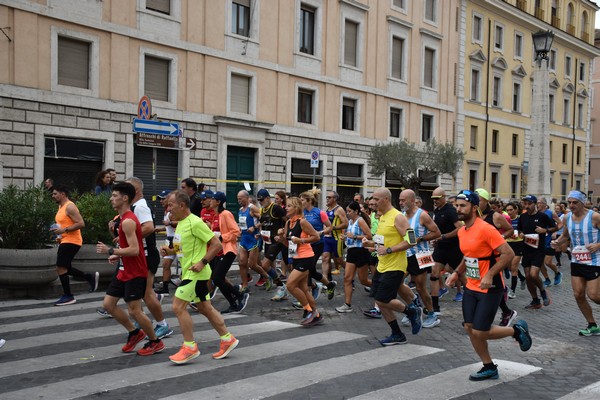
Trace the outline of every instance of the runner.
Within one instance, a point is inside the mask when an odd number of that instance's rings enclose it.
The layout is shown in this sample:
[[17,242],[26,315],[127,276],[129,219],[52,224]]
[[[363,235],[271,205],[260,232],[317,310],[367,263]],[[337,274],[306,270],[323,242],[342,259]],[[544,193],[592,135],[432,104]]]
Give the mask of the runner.
[[458,231],[461,252],[465,255],[459,267],[447,278],[447,285],[452,286],[457,280],[460,274],[466,273],[467,281],[462,307],[464,321],[463,326],[469,337],[475,351],[483,363],[483,367],[477,372],[470,374],[469,379],[475,381],[490,379],[498,379],[499,375],[497,366],[493,362],[488,349],[488,340],[495,340],[507,337],[513,337],[519,344],[522,351],[526,351],[530,349],[532,342],[526,321],[520,320],[512,327],[504,327],[492,326],[500,302],[503,297],[504,284],[501,274],[502,270],[510,265],[514,253],[498,231],[478,217],[479,196],[474,192],[463,190],[457,195],[458,218],[466,225]]
[[[554,262],[554,258],[556,254],[555,250],[551,247],[550,243],[553,235],[546,235],[545,244],[545,249],[544,266],[542,266],[541,271],[545,278],[544,285],[547,287],[553,285],[548,275],[547,268],[550,268],[554,273],[554,285],[556,286],[561,284],[562,280],[562,273],[559,271],[557,266]],[[542,197],[538,199],[537,205],[539,212],[543,212],[549,217],[554,220],[557,229],[553,232],[556,233],[562,228],[562,221],[555,212],[549,209],[546,199]]]
[[364,268],[369,264],[370,258],[370,252],[362,245],[362,239],[372,240],[372,235],[370,229],[370,219],[365,213],[360,211],[360,206],[358,202],[353,201],[346,208],[349,224],[345,236],[341,236],[346,239],[347,255],[345,267],[344,286],[345,302],[342,306],[335,308],[338,313],[347,313],[353,311],[352,305],[353,281],[358,267],[358,276],[361,283],[366,287],[371,287],[372,284],[368,277],[368,269]]
[[519,235],[517,227],[518,225],[519,217],[521,213],[519,205],[515,202],[507,203],[506,211],[511,219],[511,224],[513,228],[513,236],[506,239],[507,242],[515,254],[515,256],[511,263],[511,285],[508,294],[508,298],[516,298],[516,292],[515,294],[518,279],[521,280],[521,288],[524,289],[526,284],[525,278],[520,272],[519,267],[522,257],[524,245],[523,240]]
[[[122,348],[122,352],[128,353],[133,351],[138,343],[148,336],[149,340],[136,354],[146,356],[161,352],[165,347],[163,343],[152,328],[152,323],[142,310],[141,301],[147,291],[148,268],[142,238],[142,230],[140,222],[130,208],[136,195],[136,189],[131,183],[124,182],[114,185],[111,197],[111,204],[120,217],[120,223],[118,231],[119,248],[110,247],[99,241],[96,247],[97,253],[109,255],[108,261],[114,265],[121,263],[117,275],[113,277],[107,289],[103,304],[104,309],[129,332],[127,342]],[[128,313],[118,307],[117,303],[122,297],[127,304]],[[128,316],[134,319],[140,328],[134,326]]]
[[[374,297],[374,287],[378,280],[379,274],[377,270],[378,259],[376,251],[371,251],[370,255],[369,268],[371,275],[371,289],[370,287],[369,297]],[[368,207],[370,211],[371,221],[371,231],[372,235],[375,235],[377,231],[380,217],[375,200],[368,198]],[[363,315],[370,318],[381,319],[382,315],[378,305],[375,303],[372,309],[363,311]]]
[[403,282],[407,266],[406,250],[411,246],[408,240],[413,232],[410,228],[408,221],[399,211],[394,208],[391,202],[391,192],[385,188],[379,188],[372,194],[381,215],[378,227],[377,234],[373,237],[373,241],[368,241],[365,237],[363,241],[364,245],[376,249],[379,259],[377,270],[380,274],[378,280],[372,286],[376,302],[382,313],[383,317],[391,329],[391,335],[379,341],[382,346],[404,344],[408,341],[400,328],[394,312],[404,312],[410,319],[413,334],[419,334],[422,324],[422,310],[413,304],[406,305],[396,298],[400,286]]
[[63,295],[53,304],[56,306],[63,306],[76,303],[76,300],[71,291],[69,275],[82,280],[86,280],[90,286],[90,293],[97,289],[99,278],[99,272],[93,274],[85,273],[73,267],[72,266],[72,260],[78,252],[82,245],[82,239],[81,230],[86,225],[77,207],[69,198],[69,191],[64,185],[55,185],[52,191],[52,197],[59,207],[55,217],[56,224],[52,230],[60,244],[58,248],[56,267],[57,272],[63,291]]
[[[326,227],[324,231],[324,236],[323,238],[324,246],[322,262],[322,273],[328,280],[332,281],[332,275],[339,275],[344,264],[343,253],[343,240],[340,240],[342,233],[348,226],[348,220],[343,208],[338,204],[339,196],[337,192],[333,191],[329,191],[326,195],[326,213],[332,227]],[[335,265],[335,270],[331,270],[331,262],[332,258]]]
[[[164,211],[163,227],[155,227],[155,233],[166,231],[167,240],[167,246],[172,247],[172,243],[176,225],[177,227],[177,222],[172,220],[168,208],[167,197],[171,190],[164,190],[156,196],[160,201],[163,207]],[[154,291],[159,294],[169,294],[169,285],[172,284],[171,277],[171,266],[176,256],[167,255],[162,258],[163,277],[161,285]]]
[[586,210],[585,206],[587,199],[584,193],[574,190],[569,193],[567,199],[570,212],[567,216],[563,233],[557,240],[552,241],[552,246],[557,249],[566,244],[570,238],[572,248],[571,279],[574,297],[581,312],[588,323],[587,328],[580,330],[578,335],[585,336],[595,336],[600,335],[600,330],[594,318],[592,309],[586,297],[595,303],[600,305],[600,256],[600,214],[592,210]]
[[200,352],[194,339],[192,318],[186,309],[190,301],[194,301],[199,312],[207,318],[210,323],[220,336],[220,350],[211,356],[215,359],[221,359],[226,357],[240,342],[228,331],[222,316],[211,304],[207,282],[211,275],[211,268],[207,259],[213,259],[222,249],[219,239],[199,217],[191,213],[189,196],[183,190],[176,190],[169,195],[168,202],[171,212],[179,222],[175,233],[173,250],[166,246],[161,247],[163,254],[176,254],[182,264],[182,282],[177,289],[173,302],[173,310],[177,317],[180,325],[184,341],[182,346],[177,353],[169,357],[171,361],[177,364],[183,364],[199,356]]
[[524,308],[530,309],[538,309],[542,307],[542,303],[537,296],[537,289],[539,289],[545,307],[551,305],[551,300],[539,276],[540,269],[544,262],[545,252],[545,239],[546,235],[557,230],[556,226],[553,220],[544,213],[538,212],[536,204],[538,199],[533,195],[526,195],[522,200],[523,205],[526,212],[520,216],[517,226],[520,237],[524,239],[524,244],[522,262],[526,275],[527,287],[532,297],[531,303]]

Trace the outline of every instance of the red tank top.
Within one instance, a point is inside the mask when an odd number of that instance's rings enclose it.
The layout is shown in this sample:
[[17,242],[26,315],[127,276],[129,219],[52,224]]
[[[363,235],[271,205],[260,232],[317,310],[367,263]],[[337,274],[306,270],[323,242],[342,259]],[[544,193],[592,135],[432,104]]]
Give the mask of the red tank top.
[[[141,225],[133,212],[128,211],[121,216],[121,227],[125,220],[130,219],[134,221],[136,225],[136,232],[137,244],[140,250],[138,255],[133,257],[121,257],[121,265],[116,278],[122,281],[128,281],[140,277],[146,278],[148,274],[148,269],[142,239]],[[119,229],[119,246],[122,248],[128,247],[126,236],[122,229]]]

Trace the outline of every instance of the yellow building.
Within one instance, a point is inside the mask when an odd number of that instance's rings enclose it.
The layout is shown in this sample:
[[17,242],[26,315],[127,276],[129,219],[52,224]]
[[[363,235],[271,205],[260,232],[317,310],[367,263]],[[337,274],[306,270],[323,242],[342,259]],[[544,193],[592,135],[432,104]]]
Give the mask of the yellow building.
[[464,147],[466,154],[463,175],[463,186],[472,188],[485,187],[495,196],[505,199],[518,198],[527,191],[527,169],[530,160],[540,156],[540,150],[530,147],[532,116],[532,73],[535,67],[535,54],[531,34],[540,30],[552,30],[555,35],[548,62],[549,76],[548,106],[550,118],[550,185],[553,198],[562,198],[572,188],[585,190],[587,185],[590,114],[590,78],[593,58],[600,53],[593,45],[595,12],[599,9],[593,2],[586,0],[508,0],[502,1],[472,0],[462,2],[465,17],[463,66],[464,88],[462,94],[464,108],[458,117],[459,128],[464,132]]

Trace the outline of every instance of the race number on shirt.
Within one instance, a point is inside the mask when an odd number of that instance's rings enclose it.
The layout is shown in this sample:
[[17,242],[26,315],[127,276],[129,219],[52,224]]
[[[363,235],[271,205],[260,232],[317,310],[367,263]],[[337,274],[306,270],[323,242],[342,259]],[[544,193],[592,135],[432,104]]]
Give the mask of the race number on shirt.
[[173,250],[176,252],[176,256],[179,258],[183,258],[184,256],[181,245],[181,235],[176,233],[173,238]]
[[525,234],[524,239],[525,244],[533,248],[538,248],[539,244],[539,234],[535,233],[536,234]]
[[379,247],[384,245],[384,236],[382,235],[374,235],[373,238],[373,240],[375,244],[375,249],[377,250]]
[[468,257],[465,256],[464,259],[465,259],[466,269],[466,275],[468,278],[477,279],[481,279],[478,261],[480,261],[476,258]]
[[248,217],[244,216],[240,216],[239,219],[239,224],[238,224],[240,229],[242,230],[246,230],[248,229],[246,219]]
[[291,241],[290,239],[288,242],[288,253],[289,257],[292,257],[297,255],[297,244],[293,243],[292,239]]
[[433,267],[435,263],[432,256],[432,251],[421,251],[417,253],[416,254],[417,261],[420,269],[424,269],[426,268]]
[[589,250],[584,246],[579,245],[581,246],[575,246],[572,250],[572,256],[575,262],[580,264],[591,265],[592,263],[592,256]]
[[261,229],[260,234],[264,243],[267,244],[271,244],[270,233],[270,231],[266,230],[262,230]]

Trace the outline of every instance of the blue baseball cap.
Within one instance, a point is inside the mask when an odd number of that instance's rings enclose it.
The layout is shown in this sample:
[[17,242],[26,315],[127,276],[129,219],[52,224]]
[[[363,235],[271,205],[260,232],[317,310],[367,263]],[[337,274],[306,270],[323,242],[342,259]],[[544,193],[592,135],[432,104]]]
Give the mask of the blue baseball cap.
[[222,203],[225,203],[227,200],[225,193],[218,191],[216,193],[215,191],[213,198],[218,201]]
[[263,188],[258,191],[256,196],[257,200],[261,201],[265,198],[270,197],[270,196],[269,192],[265,189]]
[[160,192],[157,196],[158,198],[162,199],[166,198],[171,191],[172,190],[164,190]]
[[535,204],[537,203],[537,197],[534,195],[528,194],[522,198],[522,201],[527,201],[531,202]]
[[471,203],[472,205],[476,205],[478,206],[480,201],[480,197],[477,192],[468,190],[463,190],[459,192],[459,193],[456,197],[457,200],[464,200]]
[[205,190],[200,193],[200,198],[202,199],[213,198],[215,193],[210,190]]

